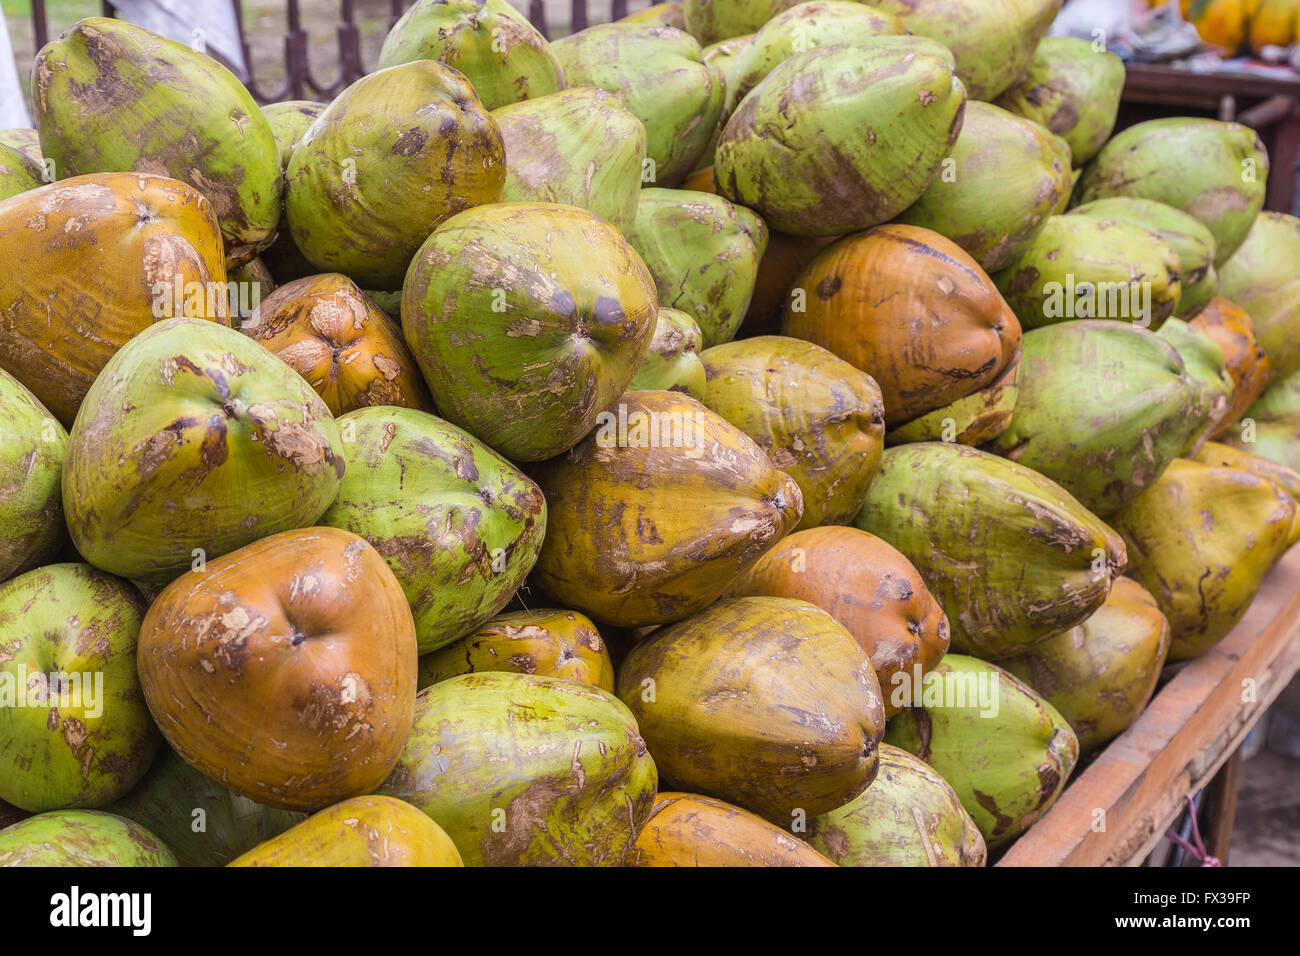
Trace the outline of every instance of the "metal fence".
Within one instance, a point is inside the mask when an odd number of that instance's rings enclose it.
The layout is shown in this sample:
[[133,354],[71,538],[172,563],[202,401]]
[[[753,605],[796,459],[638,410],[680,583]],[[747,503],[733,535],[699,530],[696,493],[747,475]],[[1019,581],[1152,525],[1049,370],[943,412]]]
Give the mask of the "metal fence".
[[[308,34],[304,28],[299,0],[285,0],[286,31],[283,37],[285,75],[279,89],[267,90],[259,85],[244,26],[240,0],[234,0],[242,49],[249,73],[245,84],[258,102],[267,103],[290,99],[328,99],[369,71],[362,60],[359,28],[355,0],[341,0],[336,35],[338,68],[334,77],[323,81],[314,76],[308,58]],[[50,37],[45,0],[31,0],[36,51],[42,48]],[[588,0],[569,0],[570,30],[577,31],[589,26]],[[550,40],[544,0],[528,0],[527,18]],[[413,0],[389,0],[388,29],[394,24]],[[609,0],[612,19],[623,17],[629,12],[629,0]],[[114,4],[105,0],[101,4],[104,16],[115,16]],[[658,0],[637,0],[636,8],[649,6]]]

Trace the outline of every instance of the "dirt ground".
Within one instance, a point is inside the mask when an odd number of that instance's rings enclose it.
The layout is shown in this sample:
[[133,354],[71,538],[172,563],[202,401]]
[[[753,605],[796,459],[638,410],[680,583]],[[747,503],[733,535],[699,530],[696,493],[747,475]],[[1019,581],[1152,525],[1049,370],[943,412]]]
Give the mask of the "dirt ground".
[[1300,867],[1300,759],[1265,749],[1244,763],[1238,797],[1237,816],[1228,859],[1228,866],[1275,866]]
[[1260,729],[1264,744],[1255,755],[1244,761],[1239,788],[1235,828],[1230,847],[1228,866],[1300,866],[1300,677],[1296,677],[1282,693],[1270,712],[1267,725]]

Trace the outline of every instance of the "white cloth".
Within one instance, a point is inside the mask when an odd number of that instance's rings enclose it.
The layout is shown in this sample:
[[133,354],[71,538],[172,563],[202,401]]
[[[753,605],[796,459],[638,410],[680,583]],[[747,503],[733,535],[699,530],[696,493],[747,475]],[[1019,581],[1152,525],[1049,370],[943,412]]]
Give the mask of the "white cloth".
[[20,78],[17,69],[7,24],[0,10],[0,128],[31,128],[33,124],[29,114],[23,92],[25,84]]
[[1150,7],[1142,0],[1068,0],[1048,32],[1052,36],[1074,36],[1098,42],[1125,59],[1160,61],[1192,55],[1204,47],[1194,26],[1182,19],[1177,0],[1168,0],[1157,7]]
[[170,38],[218,54],[230,64],[233,72],[246,82],[248,74],[241,46],[234,4],[238,0],[113,0],[118,17]]
[[1050,36],[1072,36],[1094,40],[1095,31],[1102,31],[1103,37],[1117,37],[1131,32],[1136,17],[1141,15],[1133,0],[1068,0],[1049,29]]

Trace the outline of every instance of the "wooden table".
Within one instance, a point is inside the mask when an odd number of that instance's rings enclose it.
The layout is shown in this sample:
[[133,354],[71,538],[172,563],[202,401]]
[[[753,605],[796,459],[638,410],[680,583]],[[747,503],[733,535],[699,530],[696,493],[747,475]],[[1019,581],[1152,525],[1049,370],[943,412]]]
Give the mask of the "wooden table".
[[[998,866],[1064,866],[1139,865],[1184,808],[1186,796],[1202,789],[1236,752],[1243,738],[1300,668],[1300,544],[1274,567],[1239,626],[1211,651],[1179,667],[1137,720],[1069,784],[1053,808],[1007,851]],[[1094,829],[1098,819],[1104,819],[1105,830]]]
[[1118,129],[1160,116],[1199,114],[1240,122],[1257,130],[1268,151],[1271,166],[1266,201],[1266,209],[1292,214],[1296,196],[1297,160],[1300,155],[1300,75],[1290,80],[1237,73],[1199,73],[1162,65],[1128,63]]

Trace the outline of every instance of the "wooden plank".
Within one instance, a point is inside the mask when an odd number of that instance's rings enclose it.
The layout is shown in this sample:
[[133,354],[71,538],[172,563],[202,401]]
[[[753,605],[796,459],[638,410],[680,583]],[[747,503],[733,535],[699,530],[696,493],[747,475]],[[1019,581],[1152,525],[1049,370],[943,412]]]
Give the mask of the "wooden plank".
[[1203,73],[1154,64],[1127,63],[1124,97],[1149,102],[1164,102],[1163,97],[1199,96],[1211,103],[1216,103],[1223,94],[1263,99],[1276,95],[1300,98],[1300,76],[1280,78],[1245,73],[1225,72]]
[[1202,788],[1240,745],[1241,740],[1300,668],[1300,546],[1293,548],[1270,572],[1253,604],[1237,627],[1215,648],[1181,667],[1134,723],[1070,783],[1055,806],[1007,851],[998,866],[1138,865],[1181,811],[1186,796]]

